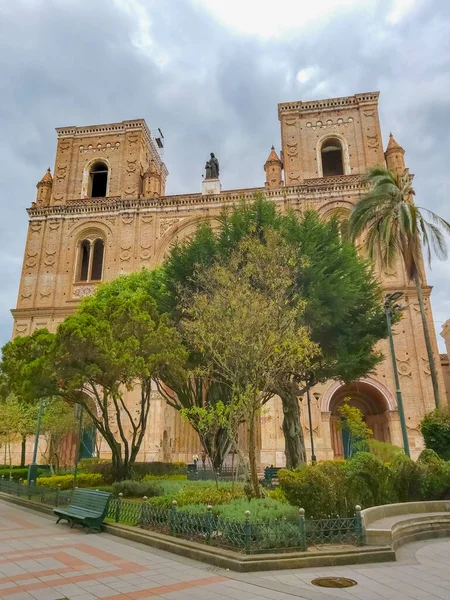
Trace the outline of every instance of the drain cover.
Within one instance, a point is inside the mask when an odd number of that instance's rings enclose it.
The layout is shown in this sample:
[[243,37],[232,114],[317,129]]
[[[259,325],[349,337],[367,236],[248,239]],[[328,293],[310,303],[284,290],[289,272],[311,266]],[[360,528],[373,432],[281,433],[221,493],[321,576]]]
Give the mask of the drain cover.
[[344,588],[351,587],[357,585],[356,581],[348,578],[340,577],[323,577],[312,580],[312,584],[318,586],[328,588]]

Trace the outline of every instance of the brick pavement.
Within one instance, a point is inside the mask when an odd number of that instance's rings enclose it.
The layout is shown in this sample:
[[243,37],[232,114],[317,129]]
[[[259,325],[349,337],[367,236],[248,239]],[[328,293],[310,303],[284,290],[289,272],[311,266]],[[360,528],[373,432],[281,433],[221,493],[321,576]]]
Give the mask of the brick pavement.
[[[305,569],[247,574],[237,574],[104,534],[87,535],[80,529],[70,529],[63,523],[56,525],[55,520],[0,501],[0,597],[9,600],[57,600],[61,599],[92,600],[102,598],[114,600],[151,598],[158,600],[290,600],[304,598],[311,600],[331,600],[339,598],[369,600],[446,600],[450,599],[450,540],[446,539],[410,544],[399,551],[399,562],[347,567]],[[324,590],[311,585],[312,578],[324,575],[340,575],[355,579],[359,585],[345,590]]]

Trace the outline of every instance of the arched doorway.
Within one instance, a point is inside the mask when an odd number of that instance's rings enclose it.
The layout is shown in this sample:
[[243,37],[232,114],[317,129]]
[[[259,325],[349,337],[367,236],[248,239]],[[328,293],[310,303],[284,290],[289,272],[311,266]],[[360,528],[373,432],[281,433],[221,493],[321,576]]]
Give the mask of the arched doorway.
[[385,442],[391,442],[391,434],[389,426],[388,413],[392,408],[382,391],[379,388],[368,381],[357,381],[350,384],[341,385],[332,393],[329,404],[331,436],[331,440],[335,458],[344,458],[344,452],[343,433],[339,426],[340,417],[339,410],[340,406],[347,400],[350,405],[357,408],[362,412],[364,420],[369,428],[372,430],[372,437],[377,440]]

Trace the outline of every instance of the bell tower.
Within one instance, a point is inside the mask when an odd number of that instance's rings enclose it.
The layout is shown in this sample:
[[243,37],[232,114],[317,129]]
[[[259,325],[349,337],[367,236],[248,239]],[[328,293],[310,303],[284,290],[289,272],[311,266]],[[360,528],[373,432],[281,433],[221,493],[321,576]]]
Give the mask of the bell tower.
[[369,167],[384,164],[384,157],[378,111],[378,102],[379,92],[370,92],[347,97],[301,102],[289,102],[278,105],[278,114],[281,124],[282,152],[285,174],[285,182],[286,186],[297,185],[312,179],[350,175],[362,175]]
[[[152,136],[144,119],[84,127],[69,127],[57,128],[58,140],[54,173],[52,205],[61,205],[96,198],[131,199],[141,197],[144,187],[144,176],[151,166],[152,176],[164,184],[168,173],[165,165],[161,160],[156,143]],[[164,193],[163,186],[154,185],[157,194]]]

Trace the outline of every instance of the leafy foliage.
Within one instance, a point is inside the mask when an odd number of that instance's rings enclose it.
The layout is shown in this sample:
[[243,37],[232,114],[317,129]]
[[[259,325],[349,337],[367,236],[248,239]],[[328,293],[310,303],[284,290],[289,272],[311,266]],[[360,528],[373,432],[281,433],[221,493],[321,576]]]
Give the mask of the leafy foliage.
[[162,488],[153,482],[144,481],[140,482],[133,480],[126,480],[114,483],[112,487],[113,494],[117,496],[122,493],[124,497],[129,497],[142,498],[146,495],[148,498],[161,495],[162,491]]
[[239,454],[237,435],[239,424],[245,422],[248,432],[248,454],[253,493],[257,498],[260,492],[256,467],[255,446],[255,425],[265,393],[271,395],[275,383],[282,373],[305,369],[318,349],[309,339],[306,328],[298,324],[304,305],[293,291],[294,279],[293,253],[276,232],[266,232],[266,244],[254,237],[243,239],[236,250],[229,255],[226,265],[216,264],[197,273],[196,278],[199,288],[197,293],[186,292],[182,299],[185,316],[181,324],[186,338],[193,349],[202,355],[208,377],[229,386],[232,394],[231,403],[225,408],[222,404],[215,404],[206,422],[215,425],[218,416],[217,407],[223,406],[221,414],[228,427],[235,451]]
[[[181,343],[181,337],[174,327],[168,314],[159,312],[156,300],[149,293],[149,288],[161,288],[159,280],[145,270],[129,276],[124,276],[100,286],[94,295],[82,301],[76,313],[60,325],[55,336],[44,330],[39,330],[32,335],[16,339],[4,346],[2,371],[11,387],[20,397],[29,399],[46,396],[60,396],[71,405],[80,404],[110,448],[115,479],[122,479],[129,476],[143,440],[149,414],[151,394],[151,380],[170,371],[172,379],[183,379],[185,375],[184,366],[187,354]],[[134,389],[134,407],[125,401],[125,392]],[[165,302],[162,291],[160,303]]]
[[[376,167],[369,170],[365,177],[372,189],[354,206],[349,222],[351,235],[354,240],[363,234],[367,235],[364,244],[370,258],[374,263],[377,259],[383,266],[392,267],[400,256],[409,279],[415,282],[424,332],[436,406],[440,406],[440,394],[436,368],[429,329],[422,296],[421,280],[422,246],[424,247],[430,266],[432,251],[440,259],[446,259],[448,254],[444,233],[450,234],[450,223],[428,209],[417,207],[413,202],[414,191],[412,185],[412,177],[408,171],[398,174],[381,167]],[[429,217],[429,221],[425,218],[425,214]]]
[[450,411],[447,409],[437,409],[427,414],[426,414],[421,423],[421,432],[424,438],[427,449],[434,450],[437,454],[437,455],[446,460],[450,460]]
[[[59,485],[61,490],[73,489],[74,475],[55,475],[48,477],[38,477],[36,481],[36,485],[57,489]],[[80,473],[77,477],[77,486],[83,488],[97,487],[102,485],[102,478],[100,474],[90,474]]]
[[[283,431],[285,436],[287,464],[294,468],[306,460],[297,398],[302,392],[300,381],[310,386],[317,382],[336,378],[347,382],[366,375],[383,359],[374,347],[378,340],[387,336],[387,332],[381,297],[381,292],[370,264],[359,257],[353,244],[341,235],[341,226],[335,218],[324,222],[315,211],[307,211],[299,218],[294,213],[280,214],[274,204],[257,195],[254,202],[244,202],[223,213],[217,230],[203,223],[192,239],[175,247],[165,265],[167,288],[173,299],[173,307],[179,307],[181,303],[180,295],[188,290],[196,294],[202,287],[196,274],[214,264],[227,264],[229,257],[245,237],[253,236],[265,244],[268,232],[278,232],[284,242],[293,251],[294,291],[305,303],[299,325],[307,325],[311,339],[321,347],[320,359],[311,363],[308,368],[295,373],[287,371],[279,378],[274,390],[282,399],[284,416]],[[180,392],[171,385],[184,407],[202,406],[204,388],[196,380],[196,385]],[[203,365],[200,355],[193,353],[191,359],[195,365]],[[225,389],[220,390],[219,399],[229,402]],[[175,319],[183,317],[179,308],[174,308]]]

